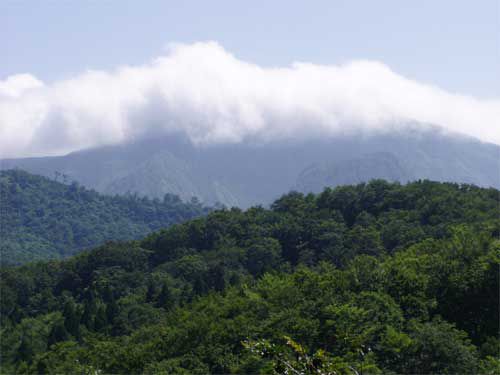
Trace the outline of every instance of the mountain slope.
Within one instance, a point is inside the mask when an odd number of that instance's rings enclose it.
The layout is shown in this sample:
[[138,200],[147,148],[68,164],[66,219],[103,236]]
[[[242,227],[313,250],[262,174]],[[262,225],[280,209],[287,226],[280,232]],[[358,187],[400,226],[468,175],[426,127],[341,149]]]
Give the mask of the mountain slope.
[[287,194],[266,208],[220,210],[150,235],[141,241],[108,244],[65,260],[0,269],[0,317],[2,325],[1,364],[3,373],[230,374],[283,373],[283,359],[291,364],[320,352],[306,369],[319,365],[337,373],[455,374],[498,372],[498,310],[499,224],[498,218],[499,190],[423,181],[402,186],[378,180],[365,184],[328,189],[319,195]]
[[109,240],[127,240],[141,237],[153,230],[204,214],[208,211],[196,203],[183,203],[175,196],[168,196],[162,201],[134,197],[104,196],[75,184],[67,185],[18,170],[0,171],[0,250],[3,264],[17,264],[23,262],[70,255],[81,249],[91,247]]
[[302,172],[299,176],[297,182],[297,190],[305,192],[320,192],[326,186],[334,186],[343,185],[351,183],[359,183],[378,178],[384,179],[388,181],[393,181],[407,182],[409,179],[409,174],[399,161],[393,154],[387,152],[383,152],[365,155],[359,158],[311,166]]
[[[165,193],[177,194],[187,201],[194,195],[207,204],[219,202],[229,206],[248,207],[252,205],[270,203],[283,192],[298,188],[305,192],[320,191],[325,187],[367,181],[373,178],[385,178],[402,182],[419,179],[468,183],[489,187],[500,187],[498,164],[500,156],[500,147],[460,136],[443,134],[436,129],[369,136],[341,136],[316,140],[292,140],[285,142],[226,144],[195,146],[182,137],[174,136],[82,151],[59,157],[2,160],[1,168],[21,168],[33,173],[53,177],[56,172],[63,173],[82,184],[108,194],[136,192],[140,195],[162,198]],[[303,180],[311,172],[311,168],[316,168],[314,183]],[[371,158],[383,154],[387,156]],[[332,173],[340,177],[332,178]]]

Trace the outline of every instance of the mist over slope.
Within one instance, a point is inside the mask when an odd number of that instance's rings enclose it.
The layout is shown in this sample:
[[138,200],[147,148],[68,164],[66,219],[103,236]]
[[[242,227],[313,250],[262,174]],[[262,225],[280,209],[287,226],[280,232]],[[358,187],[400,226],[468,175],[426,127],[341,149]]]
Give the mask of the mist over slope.
[[317,192],[328,186],[357,183],[377,178],[403,182],[420,179],[469,183],[487,187],[500,187],[498,165],[500,147],[465,137],[447,135],[437,130],[421,131],[409,131],[390,135],[352,136],[340,136],[318,140],[307,139],[303,140],[267,142],[248,142],[235,144],[195,145],[184,136],[161,137],[114,146],[108,146],[72,153],[65,156],[3,160],[0,164],[1,168],[18,168],[53,178],[56,172],[66,174],[69,181],[73,180],[107,194],[121,194],[132,193],[161,198],[167,193],[176,194],[186,201],[195,196],[208,205],[219,202],[229,206],[247,207],[251,205],[269,203],[287,191]]
[[320,65],[309,62],[296,62],[281,67],[267,67],[239,59],[216,42],[171,45],[166,53],[148,63],[105,71],[86,71],[52,83],[45,83],[28,73],[10,76],[0,82],[0,158],[11,158],[2,162],[4,168],[20,167],[34,173],[52,177],[57,171],[87,186],[108,194],[135,192],[152,197],[161,197],[166,193],[173,193],[187,200],[194,196],[209,204],[216,202],[244,207],[254,204],[266,204],[290,189],[321,191],[324,186],[356,183],[379,177],[401,182],[424,178],[435,180],[473,183],[482,186],[499,186],[498,166],[500,137],[497,125],[500,121],[500,101],[461,95],[400,75],[379,61],[351,61],[335,65]]
[[484,99],[448,92],[437,87],[402,76],[381,62],[362,60],[333,65],[320,65],[308,62],[295,62],[287,66],[265,67],[239,59],[215,42],[200,42],[187,45],[173,45],[167,53],[149,63],[135,66],[123,66],[111,71],[87,71],[53,83],[44,83],[29,73],[10,76],[0,82],[0,158],[59,155],[83,149],[181,133],[196,144],[209,145],[228,143],[236,144],[254,140],[270,142],[299,139],[320,139],[345,135],[359,136],[386,135],[403,130],[410,121],[425,129],[431,124],[440,125],[445,132],[456,132],[500,145],[500,134],[496,125],[500,122],[500,102],[498,98]]

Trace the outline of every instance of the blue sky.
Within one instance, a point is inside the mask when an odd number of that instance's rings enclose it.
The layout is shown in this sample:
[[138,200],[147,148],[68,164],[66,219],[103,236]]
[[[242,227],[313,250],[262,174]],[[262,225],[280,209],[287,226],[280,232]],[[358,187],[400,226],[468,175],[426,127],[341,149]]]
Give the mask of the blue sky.
[[265,66],[285,66],[295,61],[304,61],[319,64],[338,64],[355,59],[379,60],[404,77],[438,86],[448,91],[483,98],[498,97],[500,92],[499,53],[500,43],[499,0],[371,1],[367,0],[333,1],[217,1],[124,1],[21,1],[3,0],[0,4],[0,45],[2,49],[0,63],[0,80],[17,73],[30,73],[46,83],[68,78],[87,69],[108,70],[119,65],[139,65],[165,53],[165,45],[170,42],[190,42],[214,40],[240,59]]
[[174,132],[184,132],[195,144],[333,136],[346,133],[367,134],[404,130],[408,124],[432,125],[454,134],[459,133],[500,145],[500,47],[499,0],[418,0],[230,1],[82,0],[52,1],[0,0],[0,157],[56,155],[82,149]]

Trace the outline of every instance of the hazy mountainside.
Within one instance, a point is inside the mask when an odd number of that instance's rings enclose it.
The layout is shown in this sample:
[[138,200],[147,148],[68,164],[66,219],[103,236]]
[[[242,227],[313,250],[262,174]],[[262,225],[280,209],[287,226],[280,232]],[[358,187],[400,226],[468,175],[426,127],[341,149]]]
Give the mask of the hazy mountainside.
[[405,182],[410,179],[410,175],[393,154],[387,152],[381,153],[368,154],[356,159],[343,160],[321,165],[314,165],[304,170],[299,176],[297,182],[297,190],[305,192],[320,192],[326,186],[335,186],[362,182],[374,179],[379,178],[394,182],[396,181]]
[[263,144],[225,144],[196,147],[181,137],[175,136],[115,146],[110,146],[73,153],[66,156],[2,160],[1,168],[19,167],[33,173],[53,177],[56,171],[64,174],[86,186],[108,194],[134,192],[151,197],[162,197],[166,193],[176,194],[186,200],[193,196],[208,204],[219,202],[229,206],[247,207],[251,205],[270,203],[283,192],[298,189],[305,192],[320,191],[325,187],[367,181],[373,178],[384,178],[403,182],[420,179],[469,183],[487,187],[500,187],[499,164],[500,146],[483,143],[470,138],[442,134],[436,130],[354,137],[342,136],[320,140],[295,140],[287,142],[271,142]]
[[207,209],[195,202],[183,203],[177,196],[167,196],[162,200],[154,200],[129,196],[104,196],[96,192],[84,188],[75,183],[68,185],[18,170],[0,171],[0,242],[1,264],[17,264],[30,261],[53,258],[74,254],[78,250],[95,246],[109,240],[123,240],[139,238],[154,230],[207,213]]
[[319,195],[291,193],[274,202],[269,209],[261,208],[221,210],[152,234],[138,242],[110,243],[63,261],[53,261],[0,270],[1,368],[1,373],[40,374],[102,373],[107,374],[250,374],[287,373],[322,374],[497,374],[499,369],[499,279],[500,223],[498,219],[499,190],[423,181],[402,186],[377,180],[364,184],[327,189]]

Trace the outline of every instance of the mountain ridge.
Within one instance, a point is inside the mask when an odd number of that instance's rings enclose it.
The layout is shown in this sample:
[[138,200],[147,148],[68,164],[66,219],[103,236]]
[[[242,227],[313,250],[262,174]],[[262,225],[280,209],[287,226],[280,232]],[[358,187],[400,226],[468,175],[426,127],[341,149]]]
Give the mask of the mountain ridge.
[[[328,181],[328,176],[321,177],[311,191],[321,191],[324,187],[368,181],[372,178],[386,178],[393,180],[388,170],[383,171],[390,158],[375,158],[373,167],[367,168],[367,155],[391,154],[394,179],[401,182],[420,179],[466,183],[487,187],[500,187],[500,176],[498,172],[499,146],[478,141],[472,138],[446,134],[438,129],[419,131],[409,129],[407,133],[361,136],[343,136],[321,139],[294,140],[286,142],[250,143],[207,145],[194,145],[183,136],[175,135],[80,151],[63,156],[43,158],[7,159],[0,161],[0,169],[21,168],[33,173],[51,177],[57,172],[66,174],[83,185],[108,194],[136,193],[140,195],[161,198],[165,193],[178,194],[186,201],[195,196],[206,204],[212,205],[217,202],[230,206],[247,207],[258,204],[269,204],[283,192],[298,188],[307,193],[310,183],[303,181],[304,172],[313,165],[319,165],[324,174],[329,165],[344,171],[347,178]],[[365,171],[356,176],[351,173],[352,168]]]

